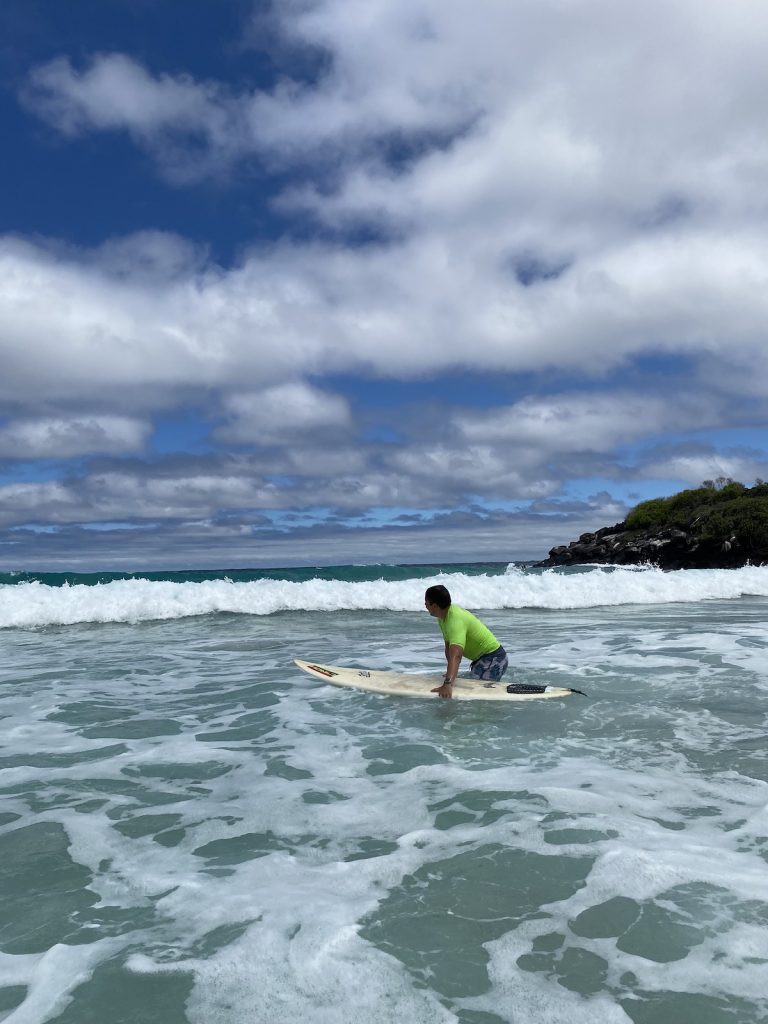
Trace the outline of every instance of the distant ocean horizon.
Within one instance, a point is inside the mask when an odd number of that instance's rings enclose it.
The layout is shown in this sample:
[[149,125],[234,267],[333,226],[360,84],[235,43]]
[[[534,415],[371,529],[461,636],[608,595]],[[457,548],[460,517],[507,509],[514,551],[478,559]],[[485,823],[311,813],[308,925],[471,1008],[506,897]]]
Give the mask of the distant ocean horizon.
[[[513,563],[482,562],[118,573],[0,573],[0,865],[0,1018],[27,1024],[154,1020],[185,1024],[359,1020],[366,1024],[553,1024],[753,1023],[768,1018],[768,845],[765,814],[768,785],[768,567],[663,572],[649,567],[584,566],[547,570]],[[403,699],[334,688],[298,672],[293,657],[427,675],[444,665],[443,639],[422,604],[430,582],[444,582],[456,602],[476,611],[509,651],[511,680],[577,688],[588,696],[520,704]]]

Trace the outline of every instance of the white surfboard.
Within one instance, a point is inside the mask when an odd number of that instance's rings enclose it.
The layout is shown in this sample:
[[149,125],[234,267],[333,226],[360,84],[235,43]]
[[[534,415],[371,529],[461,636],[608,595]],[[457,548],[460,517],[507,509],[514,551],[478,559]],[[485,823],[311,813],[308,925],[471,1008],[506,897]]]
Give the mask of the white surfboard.
[[[347,667],[331,666],[297,659],[293,662],[307,674],[335,686],[352,688],[382,694],[438,699],[438,695],[431,693],[432,688],[442,685],[443,675],[422,675]],[[565,697],[576,691],[569,688],[545,686],[529,688],[540,692],[508,693],[506,688],[509,683],[508,679],[497,683],[487,683],[470,678],[456,678],[453,689],[453,699],[474,700],[518,701]]]

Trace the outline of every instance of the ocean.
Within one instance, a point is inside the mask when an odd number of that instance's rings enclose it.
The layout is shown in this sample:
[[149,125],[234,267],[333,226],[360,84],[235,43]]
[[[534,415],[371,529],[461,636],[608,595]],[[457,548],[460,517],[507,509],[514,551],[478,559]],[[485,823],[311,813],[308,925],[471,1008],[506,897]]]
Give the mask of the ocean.
[[[438,1024],[755,1024],[768,1018],[768,568],[663,572],[650,568],[541,569],[489,565],[353,566],[262,571],[79,575],[0,574],[0,893],[0,1019],[13,1024],[297,1024]],[[435,581],[447,584],[457,602],[478,612],[508,650],[515,681],[578,687],[588,696],[513,704],[397,699],[332,688],[298,672],[292,657],[426,674],[444,664],[440,630],[423,608],[424,588]]]

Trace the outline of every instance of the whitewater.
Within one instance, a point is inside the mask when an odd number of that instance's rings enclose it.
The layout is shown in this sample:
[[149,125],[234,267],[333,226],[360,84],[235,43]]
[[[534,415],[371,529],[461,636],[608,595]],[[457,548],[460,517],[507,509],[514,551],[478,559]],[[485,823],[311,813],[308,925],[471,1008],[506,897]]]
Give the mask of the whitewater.
[[[663,572],[649,567],[552,570],[494,563],[456,566],[349,566],[189,573],[0,574],[0,1020],[10,1024],[136,1024],[291,1024],[295,1023],[426,1024],[752,1024],[768,1018],[768,635],[768,568]],[[439,671],[444,649],[436,624],[423,609],[424,588],[438,581],[481,616],[510,653],[511,679],[578,688],[588,696],[516,705],[399,699],[334,688],[298,672],[292,657],[419,673]]]
[[[311,577],[301,581],[265,578],[239,582],[226,575],[214,580],[176,582],[172,572],[167,580],[119,579],[102,583],[53,586],[39,580],[0,584],[0,628],[39,626],[85,622],[135,622],[222,613],[264,615],[290,611],[421,611],[426,578],[391,580],[384,567],[378,579],[355,581]],[[426,577],[427,584],[437,582],[459,591],[466,607],[490,609],[569,609],[638,604],[662,604],[739,598],[749,596],[768,597],[768,567],[746,567],[736,570],[685,570],[665,572],[653,567],[582,567],[577,571],[548,570],[540,571],[511,565],[496,575],[447,572]]]

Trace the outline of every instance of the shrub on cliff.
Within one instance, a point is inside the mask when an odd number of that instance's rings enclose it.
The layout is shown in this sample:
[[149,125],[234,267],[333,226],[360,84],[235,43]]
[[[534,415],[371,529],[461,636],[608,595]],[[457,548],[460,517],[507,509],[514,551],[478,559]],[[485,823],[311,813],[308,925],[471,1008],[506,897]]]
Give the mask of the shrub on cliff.
[[716,487],[710,483],[701,488],[684,490],[670,497],[654,499],[640,503],[626,518],[626,527],[630,530],[659,530],[672,527],[678,527],[692,533],[703,542],[738,544],[748,552],[765,554],[768,550],[768,485],[760,481],[752,488],[731,480],[723,480],[721,486]]
[[626,527],[631,530],[649,529],[660,528],[667,524],[669,516],[669,498],[659,498],[642,502],[626,518]]
[[713,489],[703,487],[695,489],[686,489],[667,499],[671,511],[675,513],[687,513],[693,510],[713,504],[717,500],[719,492]]
[[739,497],[720,507],[713,508],[701,523],[700,534],[702,540],[726,543],[736,542],[748,552],[755,553],[768,551],[768,498]]

